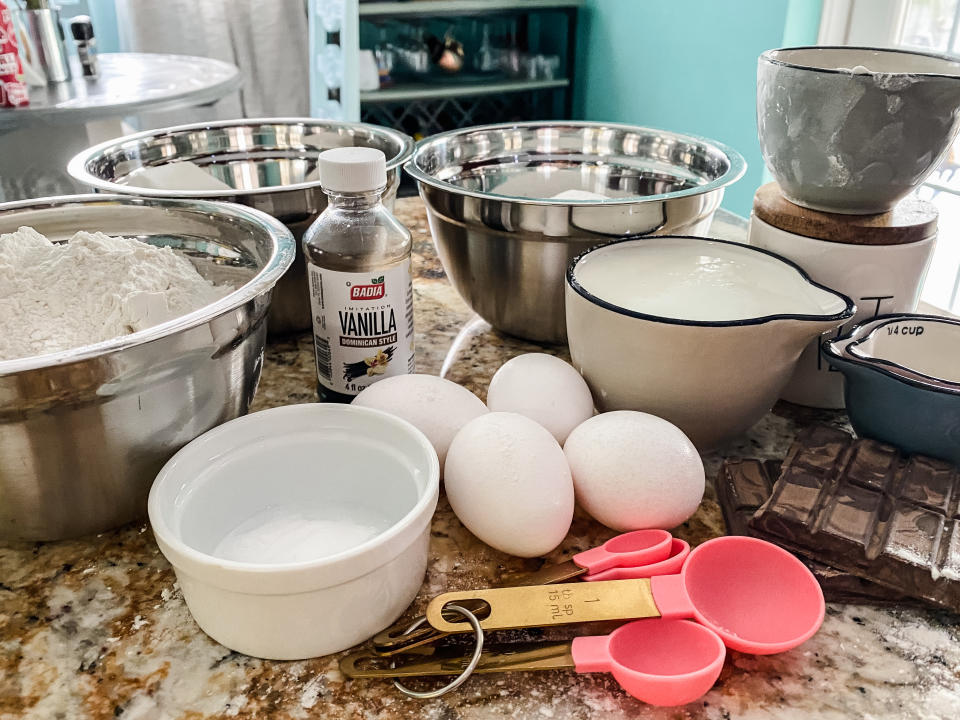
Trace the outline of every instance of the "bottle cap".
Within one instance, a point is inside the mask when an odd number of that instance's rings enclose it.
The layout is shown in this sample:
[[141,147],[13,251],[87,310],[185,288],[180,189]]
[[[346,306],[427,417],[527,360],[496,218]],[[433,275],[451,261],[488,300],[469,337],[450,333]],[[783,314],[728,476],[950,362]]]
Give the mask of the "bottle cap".
[[94,32],[92,23],[90,17],[85,15],[79,15],[72,18],[70,27],[73,38],[78,41],[88,41],[94,39]]
[[365,192],[375,190],[385,186],[387,182],[386,171],[386,159],[384,153],[378,149],[363,147],[344,147],[323,151],[318,157],[321,186],[327,190],[347,192]]

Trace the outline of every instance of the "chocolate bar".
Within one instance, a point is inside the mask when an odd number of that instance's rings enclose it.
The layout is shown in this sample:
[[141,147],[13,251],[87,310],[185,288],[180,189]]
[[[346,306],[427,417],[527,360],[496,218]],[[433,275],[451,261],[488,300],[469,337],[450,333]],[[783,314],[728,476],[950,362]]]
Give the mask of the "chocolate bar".
[[[735,535],[749,535],[780,544],[780,539],[749,527],[749,521],[756,511],[770,496],[775,479],[780,475],[781,464],[780,460],[728,459],[723,462],[715,484],[716,492],[728,533]],[[800,557],[818,580],[828,602],[882,605],[916,605],[916,601],[895,591],[818,561]]]
[[906,457],[892,447],[869,439],[854,440],[847,432],[819,425],[802,432],[784,460],[782,471],[769,496],[749,521],[749,527],[777,539],[778,543],[804,556],[835,567],[905,594],[960,612],[960,471],[948,463],[919,455]]

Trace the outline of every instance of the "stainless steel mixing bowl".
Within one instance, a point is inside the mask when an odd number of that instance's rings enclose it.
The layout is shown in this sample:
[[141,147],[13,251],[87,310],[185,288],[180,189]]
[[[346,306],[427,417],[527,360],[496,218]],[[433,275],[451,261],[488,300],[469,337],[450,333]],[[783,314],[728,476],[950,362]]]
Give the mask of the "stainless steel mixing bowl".
[[406,171],[418,181],[437,251],[450,280],[470,307],[499,330],[535,341],[561,342],[565,341],[564,276],[573,257],[604,241],[654,234],[704,234],[722,199],[724,188],[741,177],[747,165],[736,151],[712,140],[635,126],[585,122],[532,122],[475,127],[436,135],[419,143]]
[[190,258],[201,274],[219,284],[233,284],[237,289],[215,303],[172,321],[106,342],[42,356],[0,361],[0,539],[52,540],[100,531],[144,515],[148,490],[160,467],[182,446],[210,428],[246,413],[258,384],[265,340],[265,320],[274,284],[294,260],[294,240],[283,224],[260,212],[235,205],[197,201],[178,201],[97,195],[39,199],[0,205],[0,234],[30,225],[53,240],[67,240],[78,230],[96,230],[172,247]]
[[[111,140],[81,152],[69,162],[68,171],[76,180],[96,190],[144,197],[217,200],[239,203],[266,212],[284,223],[293,234],[299,248],[293,265],[276,287],[269,319],[270,334],[282,334],[310,329],[311,323],[305,264],[299,246],[303,233],[326,207],[326,195],[322,192],[315,169],[320,151],[341,146],[362,146],[380,149],[386,154],[388,185],[383,200],[391,208],[400,182],[400,168],[413,152],[413,139],[391,129],[367,124],[327,122],[306,118],[268,118],[199,123],[147,131]],[[236,190],[229,192],[218,190],[168,190],[139,187],[134,184],[143,169],[183,161],[191,161]]]

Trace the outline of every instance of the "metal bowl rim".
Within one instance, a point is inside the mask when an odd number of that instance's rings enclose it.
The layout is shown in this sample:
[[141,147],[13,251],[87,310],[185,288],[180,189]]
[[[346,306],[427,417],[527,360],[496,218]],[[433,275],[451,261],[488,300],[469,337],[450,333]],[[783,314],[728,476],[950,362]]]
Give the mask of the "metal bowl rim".
[[409,136],[393,129],[368,123],[328,121],[305,117],[284,117],[280,118],[258,118],[192,123],[144,131],[112,139],[83,150],[72,158],[67,165],[68,174],[82,184],[109,193],[143,197],[173,199],[201,199],[214,200],[219,198],[264,195],[280,192],[289,192],[320,187],[320,180],[283,185],[246,189],[188,191],[155,189],[123,184],[101,178],[88,171],[86,167],[90,161],[123,144],[170,135],[181,132],[211,129],[249,127],[260,125],[300,125],[323,126],[351,129],[369,129],[376,135],[382,135],[394,140],[400,145],[400,152],[392,158],[387,158],[386,168],[388,172],[400,167],[410,159],[414,151],[414,140]]
[[238,204],[200,200],[193,201],[100,194],[87,194],[39,198],[0,204],[0,219],[11,211],[32,209],[39,210],[65,205],[117,204],[125,206],[138,205],[165,207],[172,210],[191,209],[213,215],[226,215],[250,225],[262,225],[273,242],[273,250],[267,262],[249,281],[217,301],[192,312],[136,332],[93,344],[51,353],[0,361],[0,377],[22,372],[75,363],[122,351],[188,330],[207,323],[219,316],[235,309],[273,287],[294,260],[295,244],[292,234],[283,224],[264,212]]
[[[777,59],[774,54],[780,52],[798,50],[838,50],[865,51],[892,54],[921,56],[948,62],[960,69],[960,58],[942,54],[909,49],[887,48],[868,46],[847,46],[826,45],[822,46],[795,46],[770,49],[760,54],[758,62],[766,62],[773,65],[794,69],[853,77],[860,75],[835,68],[825,68]],[[889,73],[872,72],[861,74],[865,77],[880,75],[887,76],[912,76],[933,77],[960,80],[960,74],[952,74],[929,72],[899,72]]]
[[[577,255],[571,262],[566,272],[566,284],[586,300],[600,308],[628,317],[651,322],[690,327],[739,327],[765,324],[769,322],[782,320],[815,321],[820,322],[840,320],[846,320],[854,316],[856,307],[852,299],[848,296],[813,280],[798,264],[769,250],[728,240],[692,235],[656,235],[656,236],[624,238],[596,245]],[[631,310],[602,299],[584,288],[575,277],[575,268],[584,257],[596,251],[621,243],[640,242],[654,239],[684,239],[729,245],[767,255],[794,269],[807,284],[834,295],[843,301],[845,305],[843,310],[832,315],[822,314],[782,313],[731,320],[693,320],[681,318],[673,318]]]
[[[740,179],[746,171],[747,163],[740,153],[726,144],[700,136],[623,123],[613,123],[597,121],[527,121],[484,125],[448,131],[427,137],[417,143],[411,157],[404,165],[404,170],[419,182],[438,189],[476,198],[526,205],[587,207],[601,207],[631,205],[652,202],[660,202],[676,198],[705,194],[728,186]],[[731,166],[721,176],[707,183],[690,188],[661,194],[599,200],[578,200],[543,198],[537,199],[526,197],[503,195],[470,190],[436,178],[420,169],[416,164],[419,156],[432,144],[460,135],[476,132],[527,128],[542,127],[606,128],[665,136],[673,139],[699,143],[724,154]]]

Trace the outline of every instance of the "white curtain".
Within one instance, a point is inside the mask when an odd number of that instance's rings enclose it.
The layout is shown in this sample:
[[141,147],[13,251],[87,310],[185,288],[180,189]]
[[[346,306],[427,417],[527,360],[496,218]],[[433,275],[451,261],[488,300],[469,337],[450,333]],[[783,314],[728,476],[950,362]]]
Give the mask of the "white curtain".
[[204,56],[232,62],[239,67],[243,80],[242,89],[211,106],[167,113],[146,113],[140,119],[143,129],[204,120],[275,116],[305,116],[309,114],[308,26],[305,0],[116,0],[117,16],[121,47],[124,51],[169,53]]

